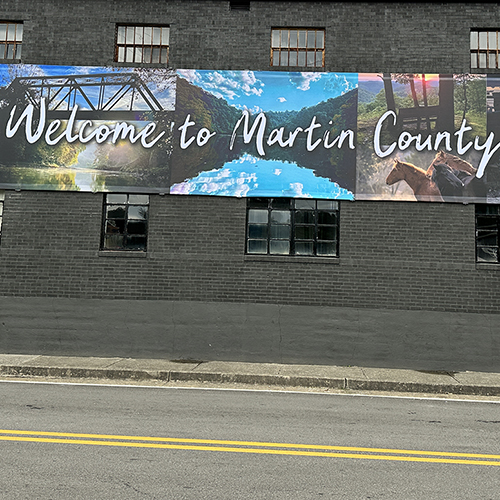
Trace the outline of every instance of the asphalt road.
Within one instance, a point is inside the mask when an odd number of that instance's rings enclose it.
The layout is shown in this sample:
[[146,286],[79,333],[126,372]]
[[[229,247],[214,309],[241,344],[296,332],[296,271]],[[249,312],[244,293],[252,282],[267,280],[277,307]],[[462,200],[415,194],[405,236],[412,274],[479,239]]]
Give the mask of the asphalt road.
[[331,394],[166,388],[90,386],[0,382],[0,498],[9,500],[197,499],[353,499],[452,500],[465,499],[500,499],[500,406],[498,402],[352,396]]

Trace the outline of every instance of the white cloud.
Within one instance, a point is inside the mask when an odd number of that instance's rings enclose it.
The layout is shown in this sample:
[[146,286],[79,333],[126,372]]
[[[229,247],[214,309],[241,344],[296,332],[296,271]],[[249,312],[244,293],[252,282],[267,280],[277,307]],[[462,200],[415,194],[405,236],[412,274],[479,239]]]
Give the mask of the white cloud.
[[287,99],[283,97],[279,97],[277,100],[282,103],[287,101]]

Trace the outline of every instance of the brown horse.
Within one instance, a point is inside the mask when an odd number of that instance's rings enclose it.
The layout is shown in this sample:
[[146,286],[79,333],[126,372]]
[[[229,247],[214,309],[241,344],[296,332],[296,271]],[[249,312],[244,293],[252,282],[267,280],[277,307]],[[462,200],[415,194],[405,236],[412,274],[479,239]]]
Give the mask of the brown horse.
[[432,175],[434,165],[439,163],[443,163],[456,170],[465,172],[470,175],[476,175],[477,169],[468,162],[460,158],[449,153],[443,151],[439,151],[436,155],[428,169],[427,172],[428,175]]
[[418,201],[444,201],[437,186],[430,176],[422,169],[412,164],[395,159],[393,167],[386,179],[386,184],[390,185],[403,180],[409,185]]

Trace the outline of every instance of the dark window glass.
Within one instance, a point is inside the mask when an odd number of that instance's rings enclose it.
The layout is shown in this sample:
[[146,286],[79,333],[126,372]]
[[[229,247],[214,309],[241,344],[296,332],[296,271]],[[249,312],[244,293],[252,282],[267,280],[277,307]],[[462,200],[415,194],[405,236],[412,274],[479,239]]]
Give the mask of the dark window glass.
[[147,247],[148,216],[149,214],[149,195],[121,194],[107,194],[105,198],[103,232],[101,246],[102,250],[123,250],[146,251]]
[[338,218],[339,206],[337,201],[324,200],[277,198],[249,198],[247,202],[247,220],[246,253],[252,254],[298,255],[315,256],[338,256]]
[[500,254],[499,249],[500,205],[476,205],[476,262],[498,263]]

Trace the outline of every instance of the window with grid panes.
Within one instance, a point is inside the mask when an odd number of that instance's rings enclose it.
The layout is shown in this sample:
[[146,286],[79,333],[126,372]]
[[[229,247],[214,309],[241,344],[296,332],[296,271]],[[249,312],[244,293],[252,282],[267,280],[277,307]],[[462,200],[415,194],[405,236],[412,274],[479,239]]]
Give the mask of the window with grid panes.
[[155,63],[168,64],[169,44],[170,28],[166,26],[124,25],[117,25],[115,60],[116,62],[139,63]]
[[149,195],[137,194],[105,194],[103,230],[101,244],[101,250],[117,250],[146,251],[147,247],[148,218],[149,212]]
[[302,67],[313,67],[320,68],[324,67],[324,63],[325,29],[293,29],[277,28],[271,30],[271,66]]
[[498,29],[488,29],[480,30],[472,29],[470,35],[471,69],[494,69],[499,68],[499,60],[500,38]]
[[246,253],[253,254],[310,256],[333,257],[338,256],[338,228],[339,206],[338,201],[328,200],[298,199],[281,198],[247,198],[247,220]]
[[480,204],[475,206],[476,218],[476,262],[496,263],[500,262],[499,242],[500,224],[500,205]]
[[0,21],[0,60],[12,60],[21,58],[23,30],[23,23],[21,22]]

